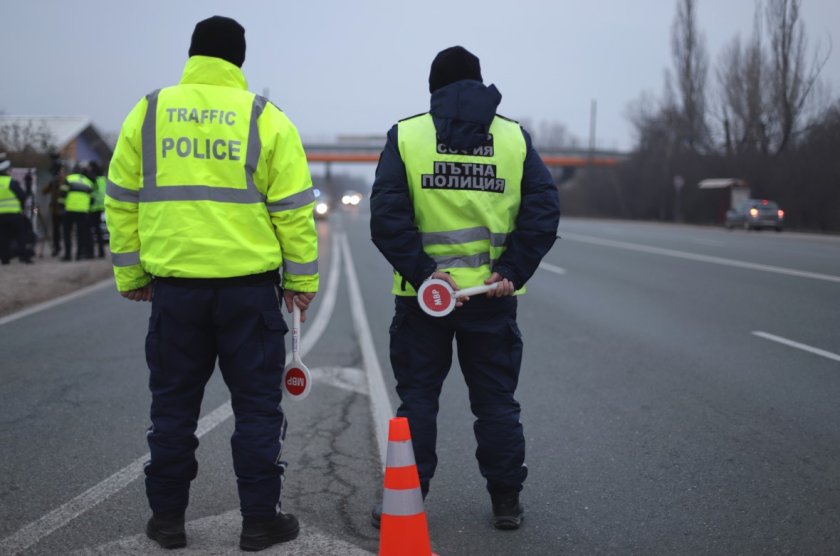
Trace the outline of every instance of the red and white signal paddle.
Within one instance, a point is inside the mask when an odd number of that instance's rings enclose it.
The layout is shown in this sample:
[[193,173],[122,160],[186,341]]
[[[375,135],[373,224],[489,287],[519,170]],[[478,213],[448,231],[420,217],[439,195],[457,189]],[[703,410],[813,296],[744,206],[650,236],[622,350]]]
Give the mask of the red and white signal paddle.
[[309,370],[302,362],[300,356],[300,337],[301,315],[300,309],[296,303],[293,303],[292,346],[292,358],[283,371],[282,380],[283,387],[285,394],[294,400],[303,400],[308,396],[311,390],[311,375]]
[[476,286],[455,291],[445,280],[435,278],[427,280],[423,283],[418,291],[418,302],[423,311],[433,317],[441,317],[447,315],[453,311],[458,298],[481,294],[496,289],[499,283],[498,282],[487,285]]

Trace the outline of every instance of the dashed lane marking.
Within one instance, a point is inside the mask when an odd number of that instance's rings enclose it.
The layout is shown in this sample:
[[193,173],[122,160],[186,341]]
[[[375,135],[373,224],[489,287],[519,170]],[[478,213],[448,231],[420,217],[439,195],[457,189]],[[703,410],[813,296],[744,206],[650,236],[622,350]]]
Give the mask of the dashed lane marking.
[[567,273],[566,269],[547,263],[540,261],[539,268],[559,275],[563,275]]
[[791,347],[827,358],[836,361],[840,362],[840,355],[818,348],[804,344],[782,337],[761,331],[753,331],[752,334],[759,337]]
[[804,271],[788,268],[704,255],[657,247],[612,240],[590,236],[576,234],[564,233],[562,238],[586,243],[666,256],[733,267],[767,272],[826,281],[840,283],[840,276]]

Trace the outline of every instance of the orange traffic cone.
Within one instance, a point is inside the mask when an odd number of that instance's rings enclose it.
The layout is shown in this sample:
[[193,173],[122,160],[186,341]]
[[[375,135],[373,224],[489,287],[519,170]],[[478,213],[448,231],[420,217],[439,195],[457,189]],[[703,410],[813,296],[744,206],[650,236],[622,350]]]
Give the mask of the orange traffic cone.
[[419,479],[414,457],[408,421],[404,416],[390,419],[384,486],[380,534],[379,556],[432,556],[431,548]]

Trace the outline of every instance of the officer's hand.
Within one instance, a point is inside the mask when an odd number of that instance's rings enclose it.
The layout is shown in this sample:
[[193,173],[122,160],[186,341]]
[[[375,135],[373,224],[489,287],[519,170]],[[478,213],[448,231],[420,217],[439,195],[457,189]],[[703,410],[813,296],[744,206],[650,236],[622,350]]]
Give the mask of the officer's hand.
[[133,301],[148,302],[152,301],[153,297],[153,283],[150,283],[145,286],[132,290],[120,292],[121,296]]
[[493,272],[490,278],[489,278],[483,282],[486,284],[500,283],[494,290],[489,291],[485,294],[489,297],[500,297],[513,295],[515,291],[515,287],[512,281],[502,277],[498,272]]
[[311,292],[296,292],[288,289],[284,291],[284,302],[289,313],[293,312],[293,304],[296,304],[300,308],[301,314],[301,322],[305,322],[306,318],[306,310],[308,309],[309,305],[317,293]]
[[[458,291],[460,288],[451,276],[451,275],[445,272],[435,271],[428,279],[439,279],[447,282],[454,291]],[[464,297],[460,298],[456,298],[456,302],[455,307],[461,307],[465,301],[469,301],[469,297]]]

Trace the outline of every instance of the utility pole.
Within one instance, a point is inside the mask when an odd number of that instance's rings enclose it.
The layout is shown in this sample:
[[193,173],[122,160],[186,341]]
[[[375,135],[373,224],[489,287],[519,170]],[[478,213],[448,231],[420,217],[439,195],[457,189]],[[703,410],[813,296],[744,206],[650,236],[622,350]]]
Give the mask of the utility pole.
[[591,99],[590,122],[589,152],[590,160],[594,158],[594,154],[596,146],[596,130],[597,108],[597,99]]

